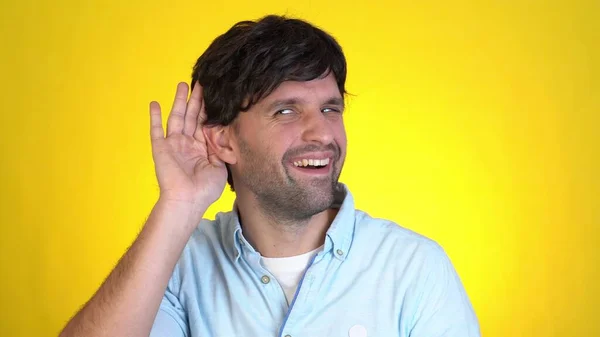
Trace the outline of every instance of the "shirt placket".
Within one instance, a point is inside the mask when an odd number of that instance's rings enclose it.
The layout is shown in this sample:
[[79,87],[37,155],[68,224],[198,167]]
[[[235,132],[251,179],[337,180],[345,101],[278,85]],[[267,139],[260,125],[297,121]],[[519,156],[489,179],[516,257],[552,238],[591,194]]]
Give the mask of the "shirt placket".
[[325,253],[322,255],[315,256],[309,265],[302,278],[299,284],[294,298],[289,308],[286,316],[282,324],[278,337],[303,337],[302,332],[302,323],[301,319],[310,311],[313,303],[319,299],[315,297],[314,284],[318,282],[328,258]]
[[264,268],[260,262],[261,257],[258,253],[249,249],[242,239],[240,239],[240,244],[242,247],[242,254],[248,263],[254,274],[253,277],[258,287],[266,298],[267,298],[270,304],[279,308],[280,315],[279,316],[282,321],[287,311],[287,301],[283,289],[274,276],[269,271]]

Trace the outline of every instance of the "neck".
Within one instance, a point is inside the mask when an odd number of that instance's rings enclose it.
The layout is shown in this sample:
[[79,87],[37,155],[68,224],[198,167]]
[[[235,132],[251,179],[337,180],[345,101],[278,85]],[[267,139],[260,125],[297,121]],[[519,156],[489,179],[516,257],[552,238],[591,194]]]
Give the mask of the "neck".
[[254,196],[238,191],[236,199],[236,204],[242,226],[243,235],[262,256],[274,258],[296,256],[314,250],[324,244],[326,233],[330,225],[337,214],[337,209],[331,208],[305,219],[282,219],[266,212]]

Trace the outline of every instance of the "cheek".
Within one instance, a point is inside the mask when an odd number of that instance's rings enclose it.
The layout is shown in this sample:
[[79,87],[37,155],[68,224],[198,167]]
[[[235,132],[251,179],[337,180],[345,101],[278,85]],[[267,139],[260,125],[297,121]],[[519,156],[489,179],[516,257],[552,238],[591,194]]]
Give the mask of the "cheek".
[[346,152],[347,138],[345,127],[343,123],[343,121],[341,121],[334,126],[334,136],[335,140],[343,154]]
[[260,151],[264,161],[269,163],[278,165],[281,161],[284,155],[289,148],[290,142],[290,133],[283,132],[281,133],[271,133],[260,139]]

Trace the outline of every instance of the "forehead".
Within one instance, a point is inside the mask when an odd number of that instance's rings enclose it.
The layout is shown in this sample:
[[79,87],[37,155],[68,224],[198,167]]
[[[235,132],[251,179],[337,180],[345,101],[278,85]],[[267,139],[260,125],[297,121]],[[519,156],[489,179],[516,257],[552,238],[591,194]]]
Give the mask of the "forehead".
[[267,104],[273,101],[293,97],[303,98],[307,101],[316,99],[318,100],[325,99],[329,99],[333,97],[341,97],[341,96],[334,74],[330,73],[325,77],[307,81],[287,81],[282,83],[269,95],[259,102],[260,105]]

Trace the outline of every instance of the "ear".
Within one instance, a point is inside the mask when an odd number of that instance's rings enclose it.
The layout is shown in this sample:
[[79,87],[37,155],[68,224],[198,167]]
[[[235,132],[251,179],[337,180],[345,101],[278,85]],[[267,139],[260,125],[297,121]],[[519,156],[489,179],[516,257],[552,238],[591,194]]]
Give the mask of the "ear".
[[215,153],[220,160],[228,164],[235,164],[237,160],[234,149],[232,146],[231,127],[229,126],[217,125],[215,126],[203,126],[202,129],[207,146],[207,151],[210,153]]

